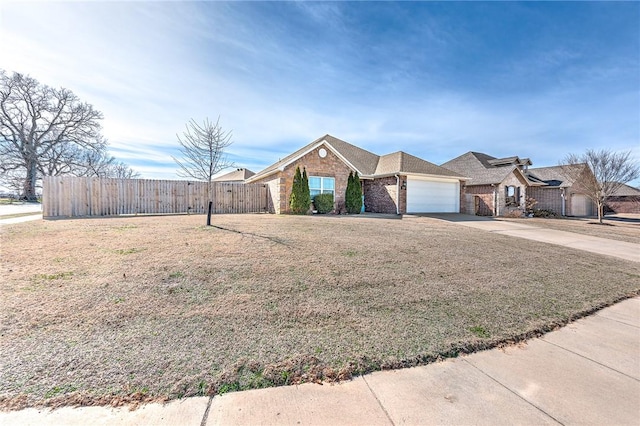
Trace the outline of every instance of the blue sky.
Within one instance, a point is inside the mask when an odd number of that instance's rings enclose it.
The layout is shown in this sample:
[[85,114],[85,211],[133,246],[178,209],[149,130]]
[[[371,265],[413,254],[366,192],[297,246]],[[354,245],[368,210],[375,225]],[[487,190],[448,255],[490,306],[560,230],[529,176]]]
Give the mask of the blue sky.
[[229,155],[239,165],[257,171],[327,133],[379,154],[401,150],[439,164],[471,150],[493,155],[530,157],[535,166],[555,165],[569,152],[581,153],[588,147],[630,151],[640,161],[640,2],[187,2],[4,2],[0,3],[0,68],[27,74],[48,85],[69,88],[104,114],[103,134],[109,141],[112,154],[142,173],[143,177],[174,179],[177,168],[170,155],[179,155],[176,134],[183,132],[186,121],[220,118],[221,125],[234,133]]

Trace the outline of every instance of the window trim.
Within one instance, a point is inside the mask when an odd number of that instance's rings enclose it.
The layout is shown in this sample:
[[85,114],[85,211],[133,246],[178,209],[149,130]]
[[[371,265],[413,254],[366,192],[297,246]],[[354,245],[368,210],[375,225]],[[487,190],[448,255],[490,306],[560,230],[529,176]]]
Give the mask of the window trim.
[[[335,181],[336,181],[335,177],[331,176],[313,176],[309,175],[309,181],[310,183],[312,178],[316,179],[320,179],[320,188],[312,188],[310,184],[309,187],[310,192],[313,191],[319,191],[317,190],[321,191],[317,194],[312,195],[312,199],[314,195],[316,195],[325,193],[329,193],[333,194],[335,200],[335,191],[336,193],[335,184],[336,186]],[[325,179],[329,179],[333,180],[333,188],[331,189],[326,189],[324,183]]]

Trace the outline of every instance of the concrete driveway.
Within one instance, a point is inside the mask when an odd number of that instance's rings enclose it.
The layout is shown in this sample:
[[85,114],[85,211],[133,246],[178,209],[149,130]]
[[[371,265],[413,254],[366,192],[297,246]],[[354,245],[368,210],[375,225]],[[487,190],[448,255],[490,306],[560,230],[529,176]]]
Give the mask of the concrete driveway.
[[631,261],[640,262],[640,244],[631,243],[569,232],[542,228],[518,223],[496,220],[487,217],[459,214],[431,214],[425,216],[494,233],[548,243],[620,258]]

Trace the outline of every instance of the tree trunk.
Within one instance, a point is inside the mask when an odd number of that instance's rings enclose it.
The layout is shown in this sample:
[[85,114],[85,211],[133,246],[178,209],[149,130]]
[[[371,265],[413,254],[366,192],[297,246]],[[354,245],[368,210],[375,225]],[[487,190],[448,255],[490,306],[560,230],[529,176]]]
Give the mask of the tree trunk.
[[598,220],[601,225],[603,222],[603,208],[604,206],[602,202],[598,200],[597,204],[598,216]]
[[25,178],[23,189],[23,193],[22,198],[28,201],[37,201],[36,187],[37,175],[37,166],[36,161],[30,160],[27,164],[27,174]]

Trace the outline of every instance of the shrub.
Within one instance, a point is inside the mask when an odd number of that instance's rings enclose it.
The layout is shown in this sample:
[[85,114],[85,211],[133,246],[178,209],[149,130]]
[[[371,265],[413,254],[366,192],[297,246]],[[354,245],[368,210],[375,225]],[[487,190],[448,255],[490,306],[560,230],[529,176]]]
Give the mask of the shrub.
[[350,172],[347,185],[345,197],[345,206],[348,214],[357,214],[361,213],[362,205],[362,194],[360,182],[358,172],[354,174]]
[[333,210],[334,200],[333,194],[329,193],[325,193],[323,194],[319,194],[314,197],[313,201],[317,212],[323,214],[331,212]]
[[516,209],[510,209],[506,210],[503,214],[504,217],[513,218],[519,218],[523,216],[523,214],[524,214],[522,209]]
[[538,204],[537,200],[536,200],[532,197],[527,197],[525,201],[525,211],[528,215],[529,214],[533,213],[535,209],[534,208],[535,205]]
[[306,168],[304,171],[304,175],[301,174],[299,167],[297,167],[295,173],[292,188],[292,192],[290,196],[290,209],[293,214],[305,214],[308,212],[310,204],[310,194],[306,172]]
[[536,217],[549,218],[553,218],[557,217],[557,215],[553,210],[547,209],[534,209],[533,212],[533,216]]

